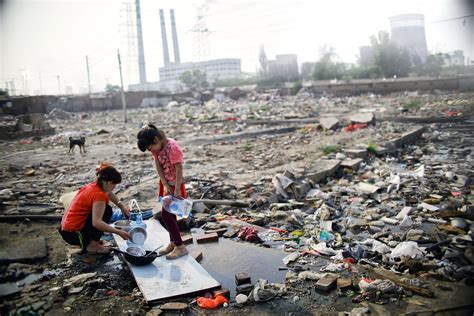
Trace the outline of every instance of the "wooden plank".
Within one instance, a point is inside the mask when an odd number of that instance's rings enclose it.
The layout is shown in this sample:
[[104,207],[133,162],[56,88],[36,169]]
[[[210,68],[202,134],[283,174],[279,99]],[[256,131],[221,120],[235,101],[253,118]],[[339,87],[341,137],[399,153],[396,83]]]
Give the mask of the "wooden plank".
[[[167,260],[165,256],[159,257],[150,265],[142,266],[136,266],[132,265],[127,262],[140,290],[147,302],[183,295],[220,287],[220,284],[190,255],[186,255],[182,257],[174,260]],[[157,220],[151,219],[144,222],[147,224],[147,237],[143,247],[148,250],[154,249],[160,245],[167,245],[169,242],[169,234]],[[114,238],[119,248],[125,251],[128,246],[126,241],[114,234]]]
[[380,268],[376,268],[372,271],[380,278],[383,279],[387,279],[393,282],[397,285],[400,286],[405,289],[412,291],[412,292],[422,296],[429,297],[434,297],[434,294],[430,289],[418,287],[408,284],[406,281],[402,280],[404,276],[399,275],[391,271]]

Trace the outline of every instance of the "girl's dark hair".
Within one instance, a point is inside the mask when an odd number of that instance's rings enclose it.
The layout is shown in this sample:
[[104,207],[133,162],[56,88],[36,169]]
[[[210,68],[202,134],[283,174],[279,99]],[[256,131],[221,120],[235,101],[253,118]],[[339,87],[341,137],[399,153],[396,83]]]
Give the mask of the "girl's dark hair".
[[115,168],[111,166],[107,163],[101,163],[101,164],[96,170],[97,179],[97,183],[101,186],[102,186],[102,181],[110,181],[114,183],[115,184],[121,183],[122,179],[121,175]]
[[156,126],[152,124],[148,124],[148,125],[140,130],[137,135],[137,145],[140,150],[140,151],[145,152],[149,146],[155,144],[155,137],[157,137],[161,140],[165,140],[167,138],[166,137],[165,133],[161,130],[159,130]]

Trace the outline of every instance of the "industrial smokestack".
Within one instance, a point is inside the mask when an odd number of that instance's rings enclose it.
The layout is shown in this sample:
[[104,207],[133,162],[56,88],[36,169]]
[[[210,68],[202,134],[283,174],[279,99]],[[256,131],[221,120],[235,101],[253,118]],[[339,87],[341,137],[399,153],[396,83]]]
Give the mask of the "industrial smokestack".
[[145,59],[144,54],[143,37],[142,33],[141,18],[140,4],[140,0],[136,0],[135,2],[136,8],[136,25],[137,29],[138,51],[138,58],[140,82],[140,84],[144,84],[147,82],[146,77]]
[[172,35],[174,54],[174,59],[175,63],[180,63],[180,57],[178,40],[177,33],[176,25],[175,20],[174,9],[171,9],[170,11],[171,21],[172,31]]
[[165,22],[164,13],[163,9],[160,9],[160,16],[161,28],[162,40],[163,52],[164,62],[165,66],[169,64],[170,62],[169,56],[169,52],[167,38]]

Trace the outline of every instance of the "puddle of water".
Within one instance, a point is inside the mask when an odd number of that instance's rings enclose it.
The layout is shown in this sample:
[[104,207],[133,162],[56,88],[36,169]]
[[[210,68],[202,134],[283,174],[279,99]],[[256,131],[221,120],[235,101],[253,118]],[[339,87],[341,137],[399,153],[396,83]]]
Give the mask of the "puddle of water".
[[265,279],[272,283],[283,283],[287,270],[278,271],[278,266],[284,266],[282,259],[288,254],[280,250],[262,247],[246,242],[238,242],[220,237],[218,242],[199,244],[194,243],[186,247],[191,251],[198,250],[203,252],[203,258],[201,264],[207,272],[219,282],[222,286],[230,291],[232,296],[235,296],[236,292],[235,276],[237,273],[244,272],[251,276],[252,284],[255,284],[260,279]]
[[43,274],[37,273],[32,273],[23,279],[15,282],[10,282],[2,284],[0,284],[0,296],[5,296],[13,294],[18,292],[26,285],[30,284],[39,279],[43,276]]
[[105,264],[106,266],[110,266],[114,267],[118,269],[122,269],[123,267],[122,262],[119,258],[118,255],[114,255],[112,259],[107,261]]

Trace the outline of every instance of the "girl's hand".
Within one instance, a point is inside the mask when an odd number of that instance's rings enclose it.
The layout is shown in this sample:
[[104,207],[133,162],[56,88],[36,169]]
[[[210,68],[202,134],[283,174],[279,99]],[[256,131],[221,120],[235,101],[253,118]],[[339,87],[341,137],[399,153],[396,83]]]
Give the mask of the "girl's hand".
[[173,194],[172,193],[172,190],[170,185],[169,184],[165,184],[164,187],[164,196],[169,195]]
[[174,197],[180,199],[181,197],[181,192],[180,187],[176,186],[174,192]]
[[124,208],[121,208],[122,214],[124,216],[128,219],[130,219],[130,208],[126,207],[122,207]]

